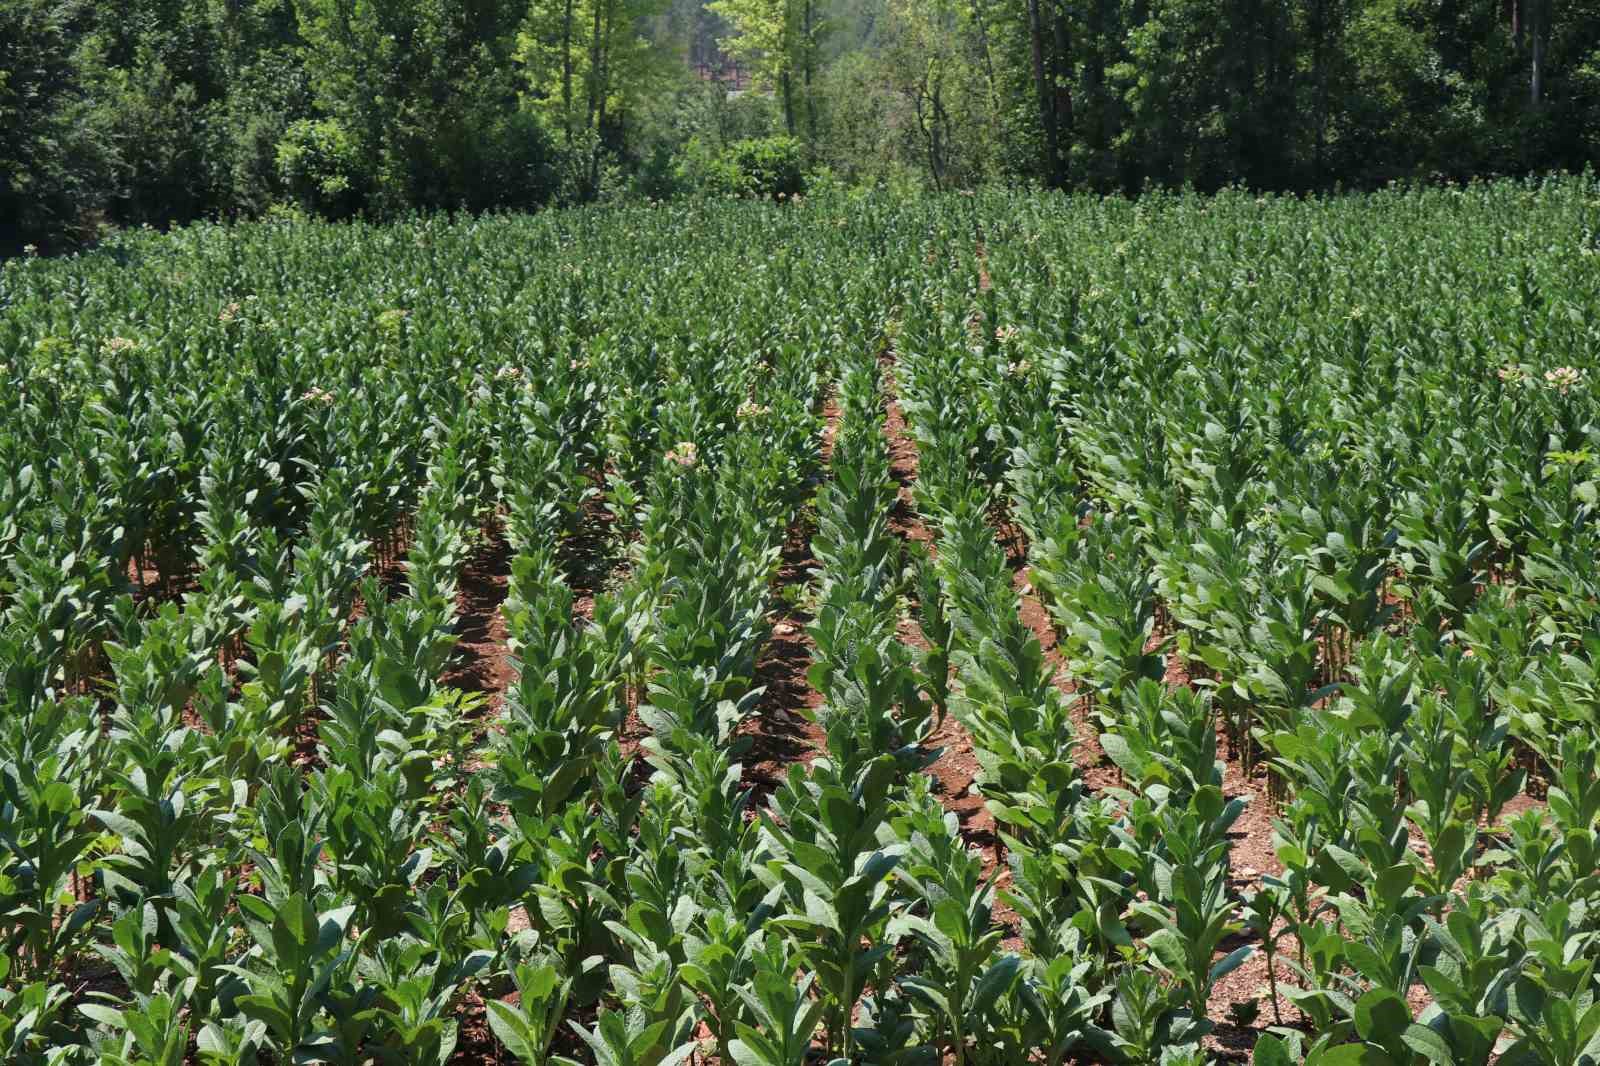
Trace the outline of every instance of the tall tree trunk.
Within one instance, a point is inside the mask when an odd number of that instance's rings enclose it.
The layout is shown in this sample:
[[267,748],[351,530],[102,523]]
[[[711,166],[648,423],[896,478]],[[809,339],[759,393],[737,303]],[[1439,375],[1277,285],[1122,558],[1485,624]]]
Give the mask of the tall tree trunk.
[[1313,63],[1315,83],[1313,178],[1318,185],[1322,183],[1325,171],[1328,115],[1328,85],[1326,47],[1327,27],[1326,0],[1315,0],[1313,8]]
[[913,95],[918,124],[927,146],[929,168],[935,191],[942,192],[944,187],[940,145],[937,127],[937,106],[934,107],[934,116],[931,122],[928,114],[930,100],[934,95],[932,65],[932,61],[924,69],[922,81],[915,89]]
[[[365,71],[362,80],[365,91],[358,94],[361,119],[372,146],[377,149],[382,147],[380,121],[373,99],[373,71]],[[339,42],[349,53],[367,58],[366,50],[357,39],[352,23],[353,11],[349,2],[339,2],[334,9]]]
[[1105,68],[1105,23],[1104,0],[1095,0],[1089,6],[1089,20],[1087,28],[1088,61],[1084,64],[1084,94],[1087,99],[1087,105],[1093,109],[1095,121],[1091,129],[1092,143],[1095,148],[1103,148],[1110,140],[1108,127],[1109,109],[1104,98]]
[[590,154],[587,195],[591,199],[597,198],[599,190],[599,173],[601,153],[601,126],[604,120],[606,89],[606,72],[605,68],[608,50],[605,41],[606,25],[603,19],[604,9],[611,0],[593,0],[595,6],[593,24],[593,39],[591,51],[591,62],[589,108]]
[[1057,129],[1053,112],[1053,102],[1046,80],[1044,56],[1043,26],[1039,8],[1040,0],[1027,0],[1032,66],[1045,149],[1044,170],[1046,184],[1054,184],[1058,151]]
[[1265,167],[1262,161],[1277,148],[1257,136],[1263,111],[1271,103],[1264,98],[1257,80],[1259,34],[1263,24],[1259,0],[1246,0],[1246,23],[1240,29],[1244,38],[1241,67],[1237,74],[1237,92],[1243,105],[1242,122],[1239,128],[1230,132],[1230,150],[1234,156],[1230,166],[1235,174],[1241,175],[1248,183],[1259,186]]
[[562,36],[563,88],[563,117],[566,145],[570,149],[573,139],[573,87],[572,83],[573,71],[572,40],[574,16],[574,0],[565,0]]
[[1542,106],[1545,52],[1549,29],[1549,0],[1528,0],[1528,15],[1531,50],[1530,99],[1531,107],[1536,110]]
[[807,116],[807,134],[811,145],[816,144],[818,117],[813,82],[816,46],[815,41],[815,0],[805,0],[803,19],[802,60],[802,74]]
[[1070,134],[1074,121],[1072,92],[1070,27],[1065,6],[1057,0],[1054,24],[1054,68],[1051,75],[1054,86],[1053,110],[1057,131],[1057,138],[1054,158],[1055,174],[1054,185],[1065,188],[1068,179],[1066,157],[1061,140],[1062,133]]
[[998,117],[1000,107],[997,81],[983,8],[984,0],[971,0],[971,14],[976,32],[976,38],[981,62],[984,70],[990,105],[991,116]]
[[796,132],[796,124],[794,104],[792,79],[789,71],[785,68],[780,75],[780,92],[784,115],[786,133],[792,137]]
[[596,118],[600,93],[600,82],[602,39],[602,11],[604,0],[591,0],[594,5],[590,54],[590,66],[587,90],[587,102],[585,126],[586,131],[597,131]]

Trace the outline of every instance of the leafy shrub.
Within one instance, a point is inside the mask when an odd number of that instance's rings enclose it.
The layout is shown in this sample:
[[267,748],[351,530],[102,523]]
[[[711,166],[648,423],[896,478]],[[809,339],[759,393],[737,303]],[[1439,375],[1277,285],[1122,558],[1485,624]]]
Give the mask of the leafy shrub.
[[731,195],[770,198],[800,194],[806,189],[801,160],[801,144],[796,138],[783,136],[745,139],[729,145],[717,154],[710,153],[702,142],[694,141],[688,146],[682,166],[687,184],[714,195]]
[[115,173],[116,153],[110,113],[93,105],[73,40],[72,6],[33,0],[20,0],[0,5],[0,248],[13,252],[25,241],[63,237],[70,242],[92,237]]
[[455,121],[412,131],[403,141],[387,179],[401,186],[387,191],[398,209],[413,206],[441,209],[465,208],[475,212],[497,207],[532,209],[548,203],[556,182],[552,149],[548,135],[531,112],[496,114],[486,109],[468,112]]
[[306,209],[334,217],[346,217],[360,205],[364,183],[360,174],[362,154],[358,140],[341,123],[333,119],[302,119],[292,123],[278,143],[276,153],[277,174],[290,195]]

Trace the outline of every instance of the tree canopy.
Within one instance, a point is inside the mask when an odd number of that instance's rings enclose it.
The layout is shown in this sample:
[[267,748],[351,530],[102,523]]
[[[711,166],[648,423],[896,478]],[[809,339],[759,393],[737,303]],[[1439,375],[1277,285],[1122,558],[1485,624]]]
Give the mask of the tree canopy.
[[950,188],[995,181],[1132,193],[1151,185],[1307,190],[1588,167],[1600,147],[1600,0],[868,0],[113,0],[0,0],[0,241],[90,239],[101,226],[260,215],[271,210],[382,216],[413,209],[518,208],[629,195],[659,196],[760,185],[736,164],[751,139],[769,138],[814,179]]

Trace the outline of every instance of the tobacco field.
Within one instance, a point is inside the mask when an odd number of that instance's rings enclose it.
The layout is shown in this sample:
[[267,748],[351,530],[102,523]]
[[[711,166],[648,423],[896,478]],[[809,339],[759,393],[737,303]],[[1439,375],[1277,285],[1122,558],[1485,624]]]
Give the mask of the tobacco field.
[[1557,1066],[1600,1062],[1600,402],[1600,185],[1555,178],[1315,199],[1150,194],[1135,201],[998,192],[918,198],[839,194],[781,204],[728,201],[368,224],[267,223],[128,232],[77,256],[0,264],[0,1061],[10,1064],[723,1064]]

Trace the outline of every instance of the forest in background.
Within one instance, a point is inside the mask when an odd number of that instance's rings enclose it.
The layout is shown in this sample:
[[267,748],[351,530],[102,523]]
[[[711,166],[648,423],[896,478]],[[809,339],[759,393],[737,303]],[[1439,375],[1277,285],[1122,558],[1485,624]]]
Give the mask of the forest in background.
[[809,182],[944,189],[999,182],[1129,193],[1153,185],[1300,191],[1589,167],[1600,149],[1600,0],[766,0],[0,0],[0,251],[34,241],[51,249],[94,238],[108,227],[287,214],[386,217],[421,209],[519,209],[629,197],[799,192]]

